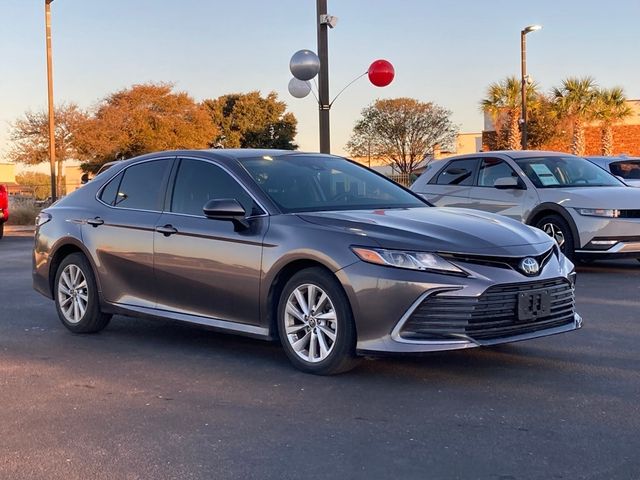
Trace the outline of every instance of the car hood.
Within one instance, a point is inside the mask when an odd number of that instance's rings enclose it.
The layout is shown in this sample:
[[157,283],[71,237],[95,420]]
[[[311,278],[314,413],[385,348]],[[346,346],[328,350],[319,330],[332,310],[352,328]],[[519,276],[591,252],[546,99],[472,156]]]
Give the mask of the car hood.
[[625,209],[638,209],[640,205],[640,190],[623,186],[618,187],[586,187],[538,189],[541,202],[552,202],[557,203],[565,207],[580,208]]
[[543,232],[506,217],[475,210],[456,208],[423,207],[418,208],[322,212],[298,214],[300,218],[311,223],[350,232],[356,236],[370,237],[382,247],[386,248],[504,256],[516,256],[537,255],[551,248],[553,241]]

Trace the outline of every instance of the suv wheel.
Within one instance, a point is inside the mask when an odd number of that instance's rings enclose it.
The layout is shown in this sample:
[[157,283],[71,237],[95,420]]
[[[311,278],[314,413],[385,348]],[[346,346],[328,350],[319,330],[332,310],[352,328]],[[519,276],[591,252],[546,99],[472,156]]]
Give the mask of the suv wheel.
[[95,278],[91,267],[85,256],[79,253],[73,253],[65,258],[58,267],[55,279],[54,292],[56,306],[59,318],[68,329],[76,333],[91,333],[101,331],[109,322],[112,316],[102,313],[99,309],[99,302]]
[[356,333],[353,318],[348,300],[340,285],[332,275],[319,268],[309,268],[296,273],[286,284],[281,294],[278,306],[278,330],[282,345],[289,359],[298,369],[310,373],[325,375],[341,373],[351,369],[358,363],[355,355]]
[[573,260],[575,255],[574,248],[574,239],[569,225],[565,219],[558,215],[547,215],[539,220],[535,225],[538,228],[542,230],[555,240],[564,255]]

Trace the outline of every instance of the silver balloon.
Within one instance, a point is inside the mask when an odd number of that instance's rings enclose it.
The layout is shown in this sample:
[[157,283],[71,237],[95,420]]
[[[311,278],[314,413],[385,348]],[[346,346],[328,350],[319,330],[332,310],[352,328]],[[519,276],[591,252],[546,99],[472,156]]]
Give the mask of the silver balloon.
[[288,90],[291,95],[296,98],[303,98],[307,96],[311,91],[311,87],[308,81],[300,80],[296,78],[292,78],[289,82],[288,86]]
[[305,81],[310,80],[316,76],[320,69],[320,59],[315,53],[306,49],[304,49],[297,52],[291,57],[290,64],[290,70],[295,78]]

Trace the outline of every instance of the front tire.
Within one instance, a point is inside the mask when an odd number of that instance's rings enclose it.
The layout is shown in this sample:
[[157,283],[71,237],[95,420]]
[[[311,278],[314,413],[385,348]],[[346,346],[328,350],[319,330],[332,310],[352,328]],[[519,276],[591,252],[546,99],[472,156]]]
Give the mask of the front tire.
[[64,258],[57,270],[54,287],[55,302],[58,315],[64,326],[75,333],[95,333],[105,328],[111,319],[111,315],[105,314],[100,311],[98,293],[95,279],[92,268],[85,256],[80,253],[73,253]]
[[287,356],[294,366],[305,372],[321,375],[331,375],[345,372],[355,367],[358,361],[355,354],[356,336],[355,326],[349,302],[341,286],[330,273],[320,268],[309,268],[296,273],[285,285],[279,300],[277,315],[278,330],[282,345]]
[[6,222],[0,222],[0,239],[2,239],[4,235],[4,223]]
[[548,235],[555,240],[563,254],[572,261],[574,260],[575,256],[573,235],[570,227],[567,221],[559,215],[547,215],[536,222],[535,226],[543,231]]

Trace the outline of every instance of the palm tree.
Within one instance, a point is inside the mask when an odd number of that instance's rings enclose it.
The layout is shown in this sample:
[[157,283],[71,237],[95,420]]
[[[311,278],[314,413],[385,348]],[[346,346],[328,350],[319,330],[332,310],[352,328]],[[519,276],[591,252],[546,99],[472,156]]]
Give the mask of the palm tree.
[[594,118],[600,122],[602,129],[601,137],[602,141],[602,154],[605,156],[613,156],[613,125],[632,114],[632,110],[626,103],[626,97],[622,88],[618,87],[608,89],[601,89],[597,91],[594,113]]
[[553,88],[553,95],[555,103],[559,116],[572,122],[573,129],[573,133],[571,150],[573,154],[582,156],[585,152],[585,123],[594,118],[594,111],[597,89],[595,81],[592,77],[587,76],[582,78],[570,77],[562,81],[562,86]]
[[[497,137],[496,148],[501,149],[505,147],[510,150],[518,150],[520,147],[520,128],[519,124],[521,115],[521,82],[514,76],[510,76],[499,82],[495,82],[489,85],[486,97],[480,103],[482,112],[491,116],[495,126]],[[533,106],[537,95],[537,85],[534,83],[527,85],[527,104]]]

